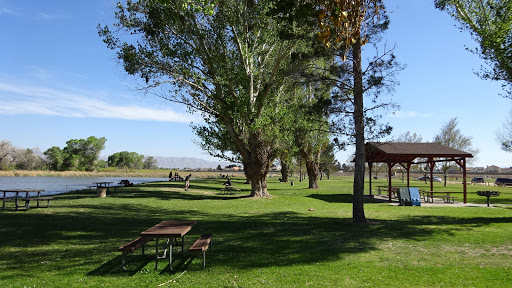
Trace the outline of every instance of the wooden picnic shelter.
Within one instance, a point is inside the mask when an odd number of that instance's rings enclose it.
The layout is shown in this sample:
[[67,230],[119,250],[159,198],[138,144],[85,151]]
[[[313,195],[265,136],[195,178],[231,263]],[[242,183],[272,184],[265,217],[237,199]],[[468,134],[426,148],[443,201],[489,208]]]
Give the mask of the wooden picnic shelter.
[[366,158],[369,169],[369,188],[371,196],[372,184],[372,169],[373,163],[387,163],[388,169],[388,191],[389,201],[391,201],[391,192],[392,186],[391,171],[394,166],[398,164],[406,170],[407,174],[407,185],[409,188],[410,174],[410,169],[413,164],[427,164],[430,174],[430,188],[433,192],[433,171],[436,163],[453,161],[462,169],[463,175],[463,195],[464,203],[467,203],[466,162],[466,158],[473,158],[472,154],[443,145],[436,143],[424,143],[382,142],[369,142],[365,144]]

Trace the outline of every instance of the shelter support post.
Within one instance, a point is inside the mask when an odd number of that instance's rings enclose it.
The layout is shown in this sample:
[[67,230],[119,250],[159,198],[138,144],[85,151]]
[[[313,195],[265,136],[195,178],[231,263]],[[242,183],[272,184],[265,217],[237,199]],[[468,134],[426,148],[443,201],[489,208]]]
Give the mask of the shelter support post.
[[435,162],[433,158],[429,158],[427,164],[429,168],[430,172],[430,191],[434,191],[433,186],[433,172],[435,164]]
[[389,161],[387,162],[388,166],[388,197],[390,203],[391,201],[392,183],[392,168],[398,163],[393,163]]
[[411,162],[409,162],[408,161],[406,170],[407,172],[407,186],[410,187],[410,174]]
[[463,198],[464,204],[467,204],[467,183],[466,158],[461,158],[463,159],[456,159],[454,160],[459,166],[463,171]]
[[373,162],[368,162],[369,170],[369,193],[371,199],[372,196],[372,172]]
[[463,162],[463,191],[464,197],[463,195],[464,203],[465,204],[467,204],[467,181],[466,176],[467,178],[466,171],[466,162],[464,157]]

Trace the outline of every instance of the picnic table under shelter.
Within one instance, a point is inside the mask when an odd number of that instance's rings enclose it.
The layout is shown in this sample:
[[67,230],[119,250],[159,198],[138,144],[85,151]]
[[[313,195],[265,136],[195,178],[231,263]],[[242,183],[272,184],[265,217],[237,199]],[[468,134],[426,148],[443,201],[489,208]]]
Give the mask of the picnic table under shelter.
[[415,143],[393,142],[367,142],[365,145],[365,160],[368,164],[369,170],[369,188],[371,196],[372,184],[372,169],[373,163],[387,163],[388,169],[388,191],[389,201],[391,201],[392,182],[391,175],[392,168],[397,164],[401,165],[407,172],[407,187],[409,187],[410,175],[410,169],[413,164],[428,164],[430,175],[430,190],[433,191],[433,172],[435,163],[453,161],[462,169],[463,175],[463,193],[464,203],[467,204],[466,163],[466,159],[474,157],[472,154],[443,145],[436,143]]

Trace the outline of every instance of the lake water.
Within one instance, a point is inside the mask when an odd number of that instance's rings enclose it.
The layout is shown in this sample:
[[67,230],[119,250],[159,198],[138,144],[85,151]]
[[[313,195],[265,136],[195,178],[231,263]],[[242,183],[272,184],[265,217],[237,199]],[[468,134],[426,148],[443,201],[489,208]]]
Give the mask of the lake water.
[[114,182],[110,185],[118,185],[119,181],[123,179],[127,179],[131,182],[135,184],[160,181],[168,181],[168,178],[148,178],[126,177],[0,177],[0,190],[11,189],[43,189],[46,191],[41,193],[41,195],[49,195],[60,194],[75,190],[79,190],[88,189],[88,186],[94,185],[93,182]]

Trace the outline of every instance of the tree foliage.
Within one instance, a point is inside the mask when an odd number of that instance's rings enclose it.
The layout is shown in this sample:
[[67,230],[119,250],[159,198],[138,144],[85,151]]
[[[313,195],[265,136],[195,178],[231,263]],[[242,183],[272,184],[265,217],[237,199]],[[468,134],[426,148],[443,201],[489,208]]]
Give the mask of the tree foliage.
[[469,50],[480,56],[488,65],[491,69],[482,68],[482,72],[478,74],[484,79],[488,79],[500,81],[504,81],[504,88],[508,87],[508,97],[512,97],[512,1],[508,0],[435,0],[435,6],[441,10],[445,11],[459,22],[461,30],[468,30],[473,38],[478,42],[479,48]]
[[142,169],[144,166],[144,155],[140,155],[135,152],[130,152],[124,151],[118,152],[113,154],[108,157],[108,167],[116,167],[122,169]]
[[422,136],[412,132],[408,131],[392,139],[391,142],[395,142],[414,143],[421,143],[423,140]]
[[97,169],[100,152],[105,148],[106,138],[102,137],[98,138],[91,136],[86,139],[72,139],[66,142],[66,146],[62,149],[56,146],[54,146],[48,149],[43,153],[46,158],[46,164],[49,169],[63,171],[67,170],[90,171],[94,171]]
[[362,45],[368,43],[367,35],[368,37],[367,29],[376,23],[380,22],[381,11],[383,8],[381,1],[377,0],[318,0],[319,10],[318,22],[320,27],[319,38],[328,48],[333,43],[344,51],[349,51],[352,46],[358,42]]
[[14,163],[16,169],[21,170],[39,170],[44,168],[44,162],[38,154],[40,153],[38,148],[28,149],[18,148],[15,152],[13,163]]
[[321,177],[320,179],[321,181],[324,173],[326,174],[328,179],[330,178],[332,172],[342,171],[342,167],[336,158],[335,154],[336,150],[336,146],[333,142],[329,142],[329,143],[322,152],[320,159],[320,165],[319,170],[320,168]]
[[[451,119],[442,127],[440,132],[434,138],[434,142],[459,150],[471,153],[474,157],[478,152],[478,150],[472,147],[472,138],[468,136],[464,136],[458,127],[458,121],[456,117]],[[443,174],[445,179],[444,184],[446,187],[446,182],[447,174],[452,166],[453,168],[453,163],[447,162],[442,162],[438,168]]]
[[57,146],[52,146],[43,153],[45,156],[45,161],[48,168],[50,170],[58,171],[63,170],[64,155],[62,150]]
[[99,27],[99,32],[107,46],[115,51],[126,72],[142,79],[144,88],[168,100],[186,105],[192,111],[199,111],[203,116],[205,125],[194,127],[205,149],[216,156],[230,156],[239,158],[244,166],[244,170],[252,186],[251,196],[268,197],[265,178],[277,153],[278,130],[274,124],[286,115],[285,94],[280,90],[286,83],[286,79],[294,67],[294,61],[301,61],[300,50],[308,47],[301,45],[303,38],[311,39],[313,26],[306,22],[313,17],[299,17],[304,13],[312,13],[312,6],[294,1],[255,0],[195,1],[186,0],[162,1],[134,1],[118,4],[116,31],[111,31],[109,27]]
[[144,158],[143,165],[143,169],[155,169],[159,168],[157,166],[158,161],[152,156],[147,156],[145,157]]
[[15,148],[10,141],[6,140],[2,140],[1,142],[0,140],[0,170],[4,170],[10,167],[12,163],[15,152]]
[[329,142],[329,125],[327,111],[324,106],[318,103],[324,103],[329,97],[329,88],[321,82],[309,83],[296,88],[296,95],[295,99],[296,103],[294,117],[294,125],[291,126],[296,147],[301,159],[303,159],[306,165],[306,170],[308,175],[309,189],[318,188],[318,178],[320,171],[320,164],[322,152],[326,149]]
[[512,152],[512,110],[510,110],[508,115],[502,125],[501,129],[496,133],[497,139],[500,145],[502,150],[508,152]]

